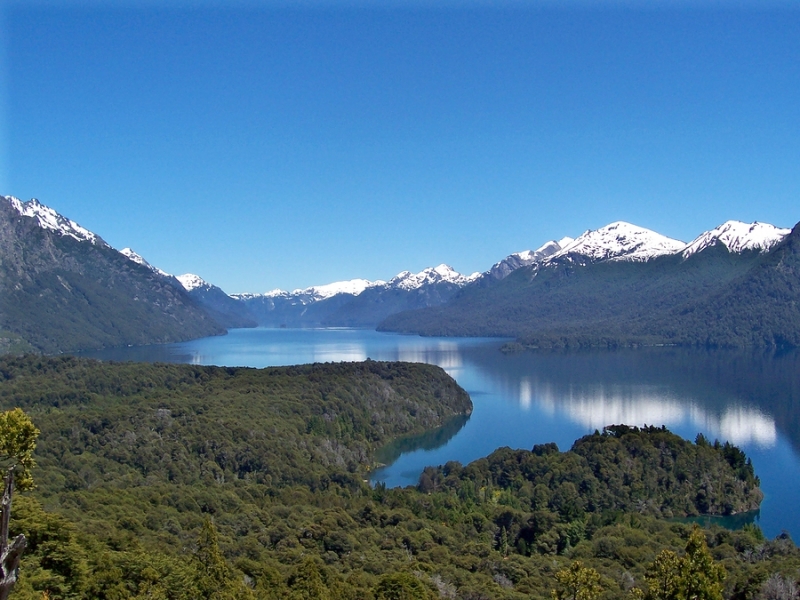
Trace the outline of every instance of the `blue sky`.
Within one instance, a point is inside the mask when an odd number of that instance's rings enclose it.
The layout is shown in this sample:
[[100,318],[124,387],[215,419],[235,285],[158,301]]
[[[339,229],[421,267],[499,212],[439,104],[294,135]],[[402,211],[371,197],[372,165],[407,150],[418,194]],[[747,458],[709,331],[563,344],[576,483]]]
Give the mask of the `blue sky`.
[[791,226],[800,220],[800,9],[798,3],[484,2],[302,2],[294,9],[288,3],[247,0],[229,3],[178,1],[11,2],[3,5],[0,80],[0,193],[41,200],[121,248],[129,245],[155,265],[175,274],[193,272],[231,292],[289,289],[359,277],[376,279],[445,262],[464,273],[485,269],[507,254],[623,219],[686,241],[730,218]]

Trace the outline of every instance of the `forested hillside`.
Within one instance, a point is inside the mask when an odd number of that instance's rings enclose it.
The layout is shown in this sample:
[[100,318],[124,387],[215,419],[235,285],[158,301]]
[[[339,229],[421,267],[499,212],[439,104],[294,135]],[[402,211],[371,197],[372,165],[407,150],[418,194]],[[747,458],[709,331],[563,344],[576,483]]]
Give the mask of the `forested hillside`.
[[[370,488],[365,482],[378,448],[399,437],[446,424],[471,410],[469,398],[441,369],[426,365],[374,362],[249,369],[153,364],[107,364],[72,358],[6,357],[0,361],[0,408],[23,407],[41,430],[34,475],[39,487],[31,496],[15,499],[12,531],[25,532],[30,541],[15,597],[39,599],[45,589],[51,598],[423,598],[506,599],[547,598],[578,560],[598,573],[601,598],[620,598],[634,585],[646,590],[648,568],[662,550],[691,551],[691,526],[665,520],[667,516],[738,513],[759,506],[758,481],[747,458],[736,448],[703,440],[693,445],[660,428],[613,427],[580,440],[565,454],[549,443],[526,450],[502,449],[468,466],[453,463],[425,470],[416,489]],[[755,527],[736,532],[715,530],[704,533],[712,557],[726,568],[725,597],[754,598],[773,576],[783,582],[800,567],[800,554],[789,539],[766,542]]]
[[684,259],[680,254],[664,256],[645,262],[604,262],[584,265],[565,260],[556,261],[545,268],[523,267],[492,286],[468,286],[447,305],[390,316],[378,328],[382,330],[429,335],[510,336],[531,347],[574,347],[667,344],[712,346],[716,347],[773,346],[784,347],[800,345],[800,226],[796,228],[766,255],[752,250],[734,254],[720,244]]

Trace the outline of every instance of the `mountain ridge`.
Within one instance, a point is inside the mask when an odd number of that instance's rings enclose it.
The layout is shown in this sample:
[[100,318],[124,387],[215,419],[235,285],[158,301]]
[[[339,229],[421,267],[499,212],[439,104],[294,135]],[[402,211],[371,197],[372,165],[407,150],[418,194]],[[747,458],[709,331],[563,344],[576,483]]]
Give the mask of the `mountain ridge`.
[[53,353],[114,346],[170,342],[225,333],[224,329],[192,301],[186,293],[150,269],[127,258],[94,234],[36,202],[23,204],[13,197],[3,197],[0,201],[0,330],[40,352]]
[[[791,230],[772,229],[778,242],[765,244],[741,243],[712,243],[684,258],[681,251],[662,254],[643,261],[619,261],[613,257],[592,261],[563,260],[564,255],[550,257],[542,263],[520,268],[494,286],[467,288],[445,306],[391,315],[378,326],[378,330],[427,335],[508,336],[528,347],[573,347],[665,344],[719,346],[800,346],[800,267],[800,253],[784,249],[797,247],[798,227]],[[779,296],[781,301],[769,300]]]
[[[295,290],[231,295],[191,272],[176,277],[154,266],[128,247],[118,252],[97,235],[34,199],[27,202],[3,195],[3,271],[0,282],[0,347],[32,345],[45,351],[179,340],[222,332],[221,328],[264,326],[312,327],[323,326],[367,327],[431,335],[492,335],[517,337],[527,345],[587,345],[657,343],[683,343],[780,345],[800,343],[794,334],[794,253],[779,248],[794,247],[794,231],[757,222],[728,221],[686,243],[620,220],[573,238],[550,240],[537,249],[513,253],[480,274],[462,275],[444,263],[415,273],[403,271],[387,281],[355,279]],[[56,343],[36,328],[33,306],[46,315],[53,310],[48,301],[71,307],[51,324],[71,321],[74,328],[51,334],[61,339]],[[138,333],[119,310],[133,301],[130,313],[154,326]],[[781,267],[764,258],[776,254],[787,255],[789,279],[778,275]],[[781,295],[785,305],[763,303],[753,282],[762,282],[764,295]],[[118,316],[111,318],[91,314],[99,307]],[[740,332],[732,336],[722,330],[732,328]],[[781,323],[793,324],[781,334]],[[162,318],[172,325],[155,326]],[[695,337],[686,332],[691,321]],[[737,286],[748,290],[745,298]]]

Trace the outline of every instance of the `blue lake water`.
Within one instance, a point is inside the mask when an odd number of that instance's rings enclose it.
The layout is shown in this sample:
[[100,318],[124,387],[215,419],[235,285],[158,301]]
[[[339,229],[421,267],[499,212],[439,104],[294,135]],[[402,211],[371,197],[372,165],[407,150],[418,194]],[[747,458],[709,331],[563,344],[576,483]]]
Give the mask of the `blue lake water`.
[[112,350],[85,354],[109,360],[139,360],[213,365],[261,367],[316,362],[373,360],[398,360],[439,364],[469,392],[475,408],[470,418],[455,421],[439,431],[394,445],[382,454],[392,463],[373,474],[373,481],[382,481],[391,486],[415,484],[423,467],[455,460],[465,463],[488,454],[498,447],[531,448],[534,444],[555,441],[562,450],[568,449],[575,439],[609,424],[662,425],[690,440],[701,432],[709,438],[738,444],[751,457],[766,496],[756,521],[770,538],[785,530],[800,542],[800,367],[800,352],[721,351],[669,348],[656,348],[564,353],[525,353],[506,355],[499,351],[499,340],[452,338],[424,338],[349,329],[256,329],[231,330],[228,335],[175,344]]

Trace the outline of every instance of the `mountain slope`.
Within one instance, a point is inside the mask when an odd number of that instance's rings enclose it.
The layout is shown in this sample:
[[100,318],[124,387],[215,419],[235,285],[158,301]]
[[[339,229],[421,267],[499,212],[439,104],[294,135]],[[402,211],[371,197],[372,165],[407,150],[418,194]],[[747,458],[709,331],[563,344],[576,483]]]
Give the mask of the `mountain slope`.
[[672,335],[679,341],[698,339],[707,345],[752,345],[759,346],[800,347],[800,222],[768,253],[761,255],[754,266],[723,289],[692,305],[679,307],[663,317],[654,320],[650,328],[664,336]]
[[[576,252],[576,242],[541,263],[521,268],[491,287],[469,286],[445,306],[393,315],[380,324],[379,329],[427,335],[514,336],[530,346],[592,346],[667,343],[733,346],[758,345],[797,345],[800,322],[797,318],[798,280],[794,252],[796,231],[767,253],[731,243],[739,252],[730,252],[728,244],[712,244],[685,259],[676,244],[656,242],[665,251],[647,260],[621,260],[623,254],[590,243],[588,251]],[[627,245],[627,253],[640,256],[653,250],[634,243]]]
[[529,250],[511,254],[504,259],[494,264],[489,270],[482,274],[481,279],[485,281],[498,280],[503,279],[517,269],[536,263],[540,263],[549,257],[558,252],[574,241],[574,239],[569,237],[565,237],[557,241],[553,240],[546,243],[534,251]]
[[251,328],[257,326],[257,322],[245,305],[227,294],[219,287],[209,283],[198,276],[193,274],[186,274],[175,277],[191,298],[206,310],[218,323],[227,328]]
[[97,236],[35,201],[23,203],[14,198],[0,196],[0,329],[9,332],[35,349],[49,353],[113,346],[169,342],[224,333],[224,329],[190,299],[186,293],[146,267],[136,263],[112,248]]

